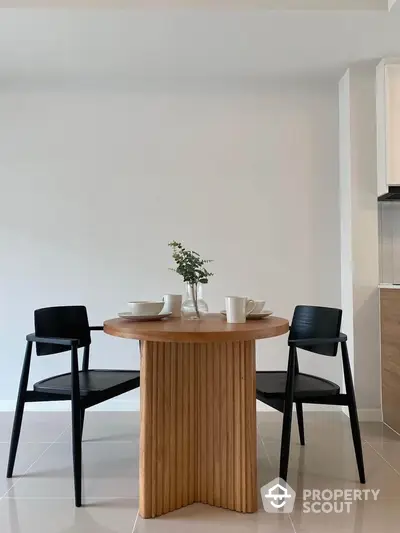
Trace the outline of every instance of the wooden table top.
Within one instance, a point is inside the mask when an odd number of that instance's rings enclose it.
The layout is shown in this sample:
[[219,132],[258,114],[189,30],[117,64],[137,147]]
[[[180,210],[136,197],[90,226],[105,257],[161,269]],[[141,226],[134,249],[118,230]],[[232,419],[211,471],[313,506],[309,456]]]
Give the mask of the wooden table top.
[[110,335],[125,338],[141,340],[164,342],[217,342],[244,341],[268,338],[283,335],[289,331],[289,323],[286,319],[273,316],[262,320],[252,320],[242,324],[229,324],[221,314],[210,314],[199,320],[190,320],[175,318],[152,322],[133,322],[118,318],[104,321],[104,332]]

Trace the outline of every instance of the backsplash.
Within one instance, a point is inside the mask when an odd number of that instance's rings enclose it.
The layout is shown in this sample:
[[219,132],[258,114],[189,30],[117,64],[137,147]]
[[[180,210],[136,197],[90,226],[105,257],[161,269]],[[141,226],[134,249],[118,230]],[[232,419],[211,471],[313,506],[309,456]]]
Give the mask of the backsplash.
[[400,284],[400,202],[383,202],[378,205],[379,227],[379,241],[380,263],[380,283],[387,283]]

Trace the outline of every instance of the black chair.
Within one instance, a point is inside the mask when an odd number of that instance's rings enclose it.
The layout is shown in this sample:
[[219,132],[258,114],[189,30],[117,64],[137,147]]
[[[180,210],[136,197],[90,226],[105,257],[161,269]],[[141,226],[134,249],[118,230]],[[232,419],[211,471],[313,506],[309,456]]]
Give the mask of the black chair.
[[[72,400],[72,429],[73,463],[75,494],[75,505],[81,507],[82,492],[81,488],[82,458],[82,437],[85,409],[139,387],[140,383],[140,371],[114,370],[89,370],[89,358],[91,339],[91,331],[103,331],[103,326],[90,327],[85,306],[64,306],[38,309],[34,312],[35,333],[26,336],[27,344],[20,382],[11,440],[7,474],[8,478],[12,477],[20,434],[25,402]],[[27,391],[33,341],[35,342],[37,355],[42,356],[70,351],[71,355],[71,372],[51,377],[35,383],[32,390]],[[78,348],[83,348],[82,371],[78,366]]]
[[[296,407],[300,439],[301,444],[305,445],[303,411],[303,403],[316,404],[348,406],[354,446],[360,481],[365,484],[365,475],[361,440],[353,382],[347,348],[347,336],[340,332],[342,313],[341,309],[307,306],[296,306],[289,336],[289,358],[287,371],[277,371],[257,372],[256,379],[257,399],[283,413],[283,419],[279,476],[286,481],[288,469],[293,405],[295,403]],[[318,354],[332,357],[336,356],[339,343],[341,348],[346,393],[340,393],[340,386],[332,382],[322,378],[307,374],[300,373],[297,355],[297,347]]]

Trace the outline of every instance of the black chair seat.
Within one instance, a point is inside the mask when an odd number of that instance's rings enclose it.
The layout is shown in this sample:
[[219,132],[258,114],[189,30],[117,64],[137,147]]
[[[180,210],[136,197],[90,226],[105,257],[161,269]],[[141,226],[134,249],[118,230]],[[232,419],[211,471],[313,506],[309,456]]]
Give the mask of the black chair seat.
[[[138,387],[140,379],[140,375],[139,371],[114,370],[90,370],[79,372],[79,380],[81,396],[86,396],[91,393],[106,391],[111,388],[126,385],[128,389]],[[34,384],[33,389],[38,392],[66,395],[71,395],[71,373],[66,373],[42,380]]]
[[[294,391],[294,401],[307,398],[312,398],[322,396],[332,396],[340,393],[340,387],[336,384],[328,380],[316,376],[300,373],[295,376]],[[267,371],[265,372],[257,372],[256,377],[256,387],[258,399],[280,398],[284,400],[287,380],[287,371]]]

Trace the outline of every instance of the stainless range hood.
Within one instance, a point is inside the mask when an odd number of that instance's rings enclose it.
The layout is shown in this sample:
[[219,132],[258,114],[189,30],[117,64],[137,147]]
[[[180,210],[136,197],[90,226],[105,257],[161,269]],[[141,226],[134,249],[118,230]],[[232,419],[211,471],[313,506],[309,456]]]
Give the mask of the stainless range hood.
[[400,201],[400,186],[389,186],[388,191],[388,192],[378,197],[378,201]]

